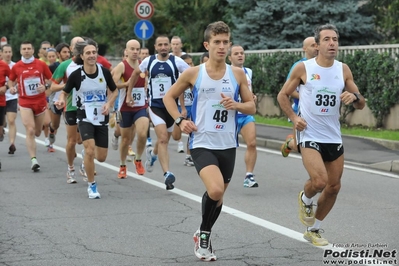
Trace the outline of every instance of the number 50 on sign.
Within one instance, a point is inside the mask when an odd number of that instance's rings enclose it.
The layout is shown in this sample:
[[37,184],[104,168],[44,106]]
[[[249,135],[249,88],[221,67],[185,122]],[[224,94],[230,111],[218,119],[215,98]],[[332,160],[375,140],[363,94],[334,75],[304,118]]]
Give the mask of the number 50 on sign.
[[135,15],[140,19],[144,20],[149,19],[153,16],[154,12],[154,7],[152,3],[148,0],[139,0],[135,5],[134,11],[135,9]]

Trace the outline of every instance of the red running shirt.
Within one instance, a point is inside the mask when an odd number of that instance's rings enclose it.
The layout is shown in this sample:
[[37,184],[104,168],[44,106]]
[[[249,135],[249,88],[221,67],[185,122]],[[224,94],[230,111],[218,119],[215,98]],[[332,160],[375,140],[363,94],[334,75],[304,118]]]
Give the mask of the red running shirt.
[[10,80],[14,81],[17,80],[19,91],[19,104],[28,103],[32,103],[32,101],[41,100],[46,98],[45,92],[39,93],[37,90],[39,84],[45,84],[45,79],[51,80],[52,74],[49,68],[46,63],[38,59],[34,59],[33,63],[25,64],[21,60],[16,63],[11,70],[10,76]]
[[[6,76],[7,78],[10,74],[10,69],[8,65],[8,64],[0,60],[0,87],[2,87],[6,85]],[[5,94],[1,95],[0,96],[0,106],[6,106],[6,99]]]

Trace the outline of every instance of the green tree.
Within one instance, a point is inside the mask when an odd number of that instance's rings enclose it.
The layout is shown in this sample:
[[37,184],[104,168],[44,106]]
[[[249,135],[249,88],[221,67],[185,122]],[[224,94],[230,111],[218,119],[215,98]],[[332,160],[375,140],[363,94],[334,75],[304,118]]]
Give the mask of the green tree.
[[77,10],[82,10],[89,9],[93,7],[93,0],[60,0],[64,6],[75,8]]
[[7,4],[3,5],[0,11],[0,15],[2,18],[0,21],[0,28],[5,30],[5,34],[8,38],[9,43],[12,45],[14,52],[14,60],[19,57],[19,46],[22,41],[31,41],[37,51],[41,42],[45,40],[49,41],[55,45],[62,41],[60,31],[60,27],[68,21],[72,13],[70,9],[63,6],[60,2],[49,0],[38,0],[36,1],[21,1],[18,3],[11,1]]
[[160,0],[155,1],[156,7],[160,9],[160,17],[164,21],[170,21],[169,24],[170,27],[166,33],[171,36],[176,35],[181,37],[184,45],[184,50],[191,52],[204,51],[203,44],[203,33],[207,25],[215,21],[222,20],[225,13],[225,7],[227,4],[227,0]]
[[9,44],[11,41],[10,39],[12,34],[15,22],[15,15],[14,15],[17,9],[15,7],[10,0],[7,4],[3,4],[1,8],[0,9],[0,18],[1,16],[0,23],[0,30],[1,36],[6,36],[8,39]]
[[350,0],[325,1],[313,0],[308,1],[298,0],[250,0],[246,1],[236,0],[228,0],[230,12],[236,29],[233,33],[234,41],[241,44],[247,49],[253,50],[301,47],[304,37],[313,35],[313,29],[318,25],[328,23],[332,23],[336,25],[340,32],[340,45],[355,45],[368,44],[374,41],[377,36],[374,30],[373,18],[364,16],[358,12],[358,6],[360,1]]
[[[147,46],[153,53],[155,37],[161,34],[164,34],[170,37],[176,35],[180,36],[184,44],[184,50],[188,52],[196,52],[202,50],[203,32],[206,26],[210,23],[221,19],[225,13],[224,6],[227,5],[227,0],[153,0],[152,2],[155,10],[154,15],[151,19],[155,31],[153,37],[145,42]],[[139,19],[134,16],[134,3],[130,0],[96,0],[92,9],[80,12],[71,20],[72,30],[73,34],[92,37],[98,42],[111,48],[107,54],[121,55],[126,41],[132,38],[137,39],[134,33],[134,26]]]
[[374,21],[379,32],[382,36],[380,43],[397,43],[399,40],[399,0],[371,0],[361,7],[361,11],[366,15],[374,15]]
[[75,36],[86,36],[92,38],[97,42],[110,48],[108,53],[117,56],[121,56],[127,40],[134,38],[134,24],[139,20],[134,15],[134,4],[132,1],[122,0],[99,0],[94,2],[93,8],[78,13],[72,18],[70,22],[72,29],[72,34]]

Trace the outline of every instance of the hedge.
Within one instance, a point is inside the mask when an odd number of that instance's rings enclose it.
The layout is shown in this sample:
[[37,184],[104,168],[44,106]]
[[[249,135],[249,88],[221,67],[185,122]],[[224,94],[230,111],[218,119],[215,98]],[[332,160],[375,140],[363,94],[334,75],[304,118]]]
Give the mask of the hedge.
[[[390,113],[390,108],[399,103],[398,66],[397,60],[391,54],[385,53],[378,53],[374,51],[357,51],[353,54],[340,54],[336,59],[347,64],[351,69],[356,83],[362,95],[366,98],[368,107],[370,108],[377,122],[375,127],[382,127],[384,118]],[[245,66],[253,69],[253,79],[252,81],[254,93],[261,94],[266,94],[272,97],[276,100],[277,95],[285,82],[287,75],[293,63],[300,59],[297,55],[290,53],[282,52],[279,52],[268,55],[261,56],[254,54],[248,54],[246,57]],[[345,106],[341,115],[341,121],[345,121],[346,116],[355,109],[351,106]]]

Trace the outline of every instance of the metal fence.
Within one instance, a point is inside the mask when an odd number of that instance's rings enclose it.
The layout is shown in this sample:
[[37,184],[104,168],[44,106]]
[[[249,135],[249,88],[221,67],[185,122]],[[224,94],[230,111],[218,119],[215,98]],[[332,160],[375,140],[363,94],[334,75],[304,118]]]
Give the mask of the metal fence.
[[[386,45],[373,45],[351,46],[345,46],[339,47],[339,53],[348,54],[353,54],[357,51],[375,51],[378,53],[388,53],[392,55],[395,59],[399,53],[399,44],[388,44]],[[304,56],[304,52],[303,52],[302,48],[293,48],[291,49],[281,49],[259,50],[249,50],[244,52],[247,54],[255,54],[261,57],[267,56],[277,52],[283,52],[296,54],[299,56]],[[121,57],[108,57],[108,58],[114,67],[121,61]],[[202,56],[203,52],[196,52],[194,53],[190,53],[191,56],[196,57]]]

